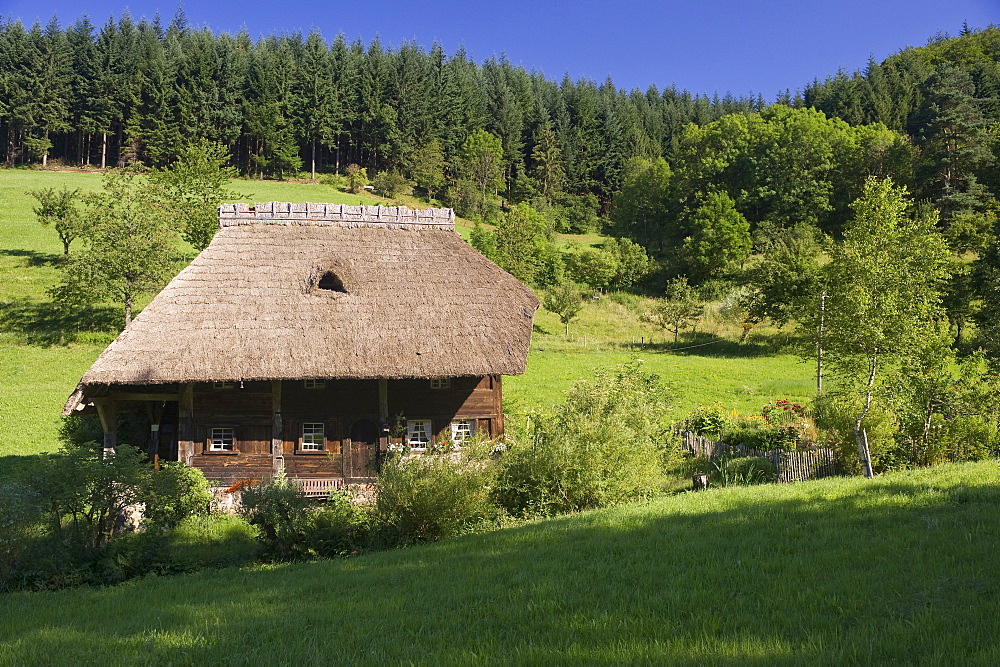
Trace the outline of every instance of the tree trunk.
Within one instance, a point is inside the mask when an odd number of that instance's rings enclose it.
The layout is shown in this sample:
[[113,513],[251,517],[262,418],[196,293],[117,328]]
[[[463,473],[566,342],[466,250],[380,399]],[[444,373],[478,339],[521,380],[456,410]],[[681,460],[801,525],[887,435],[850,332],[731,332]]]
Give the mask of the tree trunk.
[[106,166],[107,144],[107,131],[102,132],[101,162],[101,171],[105,170]]
[[825,308],[826,290],[821,292],[820,311],[820,315],[818,328],[817,349],[817,395],[822,394],[823,370],[823,336],[824,330]]
[[314,138],[311,145],[311,179],[314,183],[316,180],[316,143]]
[[876,375],[878,356],[878,347],[872,353],[870,364],[870,372],[867,384],[865,401],[863,411],[857,418],[854,425],[854,432],[865,477],[870,478],[874,477],[870,457],[870,453],[866,431],[860,427],[863,420],[867,415],[869,411],[873,395],[873,387]]
[[133,299],[131,293],[126,295],[124,304],[125,306],[125,326],[128,327],[132,320]]

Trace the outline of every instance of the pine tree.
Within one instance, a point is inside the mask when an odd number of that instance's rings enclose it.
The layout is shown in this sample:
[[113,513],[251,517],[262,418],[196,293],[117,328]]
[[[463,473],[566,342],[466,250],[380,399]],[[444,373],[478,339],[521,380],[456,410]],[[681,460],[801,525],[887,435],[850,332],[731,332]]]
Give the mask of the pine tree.
[[340,110],[338,94],[333,78],[331,55],[319,32],[314,30],[307,36],[302,55],[302,66],[297,69],[295,84],[298,107],[294,112],[300,125],[300,135],[306,142],[309,148],[311,179],[316,180],[317,146],[328,147],[333,143]]

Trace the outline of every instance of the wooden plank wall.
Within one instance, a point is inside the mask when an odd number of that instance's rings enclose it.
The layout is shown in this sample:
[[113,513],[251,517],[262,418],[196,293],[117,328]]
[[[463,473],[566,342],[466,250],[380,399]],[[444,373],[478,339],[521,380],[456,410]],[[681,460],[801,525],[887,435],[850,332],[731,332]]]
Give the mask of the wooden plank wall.
[[[236,383],[233,388],[216,388],[213,384],[201,383],[193,387],[191,464],[202,469],[209,478],[229,483],[245,479],[258,479],[272,474],[274,467],[273,453],[279,456],[287,475],[294,477],[351,477],[370,476],[375,443],[350,442],[351,427],[360,420],[380,424],[378,380],[327,381],[322,388],[308,388],[300,381]],[[394,380],[387,383],[390,424],[399,413],[410,419],[431,419],[436,433],[447,430],[450,422],[457,419],[473,419],[478,431],[489,436],[499,435],[502,428],[500,377],[452,378],[448,389],[432,389],[428,379]],[[299,440],[303,422],[323,422],[326,426],[326,449],[322,452],[301,451]],[[237,441],[233,452],[211,452],[207,444],[211,427],[232,426]],[[280,452],[274,453],[275,407],[280,407]]]

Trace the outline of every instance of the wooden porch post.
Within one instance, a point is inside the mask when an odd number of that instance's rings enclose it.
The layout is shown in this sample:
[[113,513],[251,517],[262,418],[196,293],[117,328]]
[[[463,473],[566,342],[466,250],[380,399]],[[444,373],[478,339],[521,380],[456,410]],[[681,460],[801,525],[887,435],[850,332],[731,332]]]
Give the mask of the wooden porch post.
[[497,417],[494,423],[493,433],[490,433],[491,437],[498,437],[504,434],[505,429],[504,416],[502,406],[502,375],[497,375],[493,377],[494,387],[493,397],[494,403],[494,410]]
[[158,460],[157,460],[159,445],[159,431],[165,402],[154,402],[152,403],[146,403],[147,414],[150,420],[150,437],[148,445],[148,454],[158,467]]
[[272,407],[272,471],[274,475],[279,475],[284,467],[283,450],[284,445],[283,434],[283,427],[281,411],[282,395],[282,380],[271,380]]
[[378,381],[380,434],[375,455],[375,470],[380,469],[381,452],[388,448],[389,440],[389,420],[388,397],[387,378],[380,378]]
[[194,384],[189,382],[181,384],[179,388],[178,419],[178,460],[183,462],[190,466],[193,462],[194,450],[193,405],[193,394]]
[[117,441],[118,409],[118,402],[111,399],[95,399],[94,403],[98,413],[101,422],[103,433],[103,458],[107,458],[114,454]]

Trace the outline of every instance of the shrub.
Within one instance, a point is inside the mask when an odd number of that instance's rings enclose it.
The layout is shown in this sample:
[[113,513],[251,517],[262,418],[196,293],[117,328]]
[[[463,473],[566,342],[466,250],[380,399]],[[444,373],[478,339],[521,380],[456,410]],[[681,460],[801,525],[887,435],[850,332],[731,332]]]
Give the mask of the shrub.
[[[163,572],[194,569],[191,563],[179,566],[168,551],[169,530],[191,514],[205,510],[210,497],[202,473],[179,464],[168,464],[165,470],[152,471],[143,453],[123,443],[110,458],[103,458],[98,443],[92,442],[75,446],[71,444],[58,453],[42,457],[19,470],[18,478],[0,482],[0,588],[55,589],[83,584],[106,585],[154,571]],[[138,531],[139,508],[146,503],[146,526],[156,526],[162,530]],[[80,436],[66,437],[71,442]]]
[[201,470],[186,465],[180,462],[163,462],[160,471],[153,471],[148,491],[145,495],[146,503],[145,520],[151,524],[163,528],[174,528],[184,519],[192,515],[208,513],[212,499],[210,487]]
[[551,514],[605,506],[653,494],[662,487],[665,460],[676,452],[676,440],[669,437],[664,415],[668,392],[657,376],[644,373],[638,361],[607,371],[599,371],[594,381],[578,383],[568,394],[566,400],[551,416],[535,418],[526,442],[514,447],[504,456],[494,496],[502,507],[516,515]]
[[391,535],[404,542],[434,540],[458,534],[480,524],[496,519],[499,513],[490,498],[490,490],[495,480],[496,464],[487,456],[482,455],[480,446],[473,446],[459,453],[397,456],[385,462],[379,474],[376,497],[376,519]]
[[386,198],[393,199],[399,194],[408,194],[412,191],[405,177],[400,173],[393,171],[383,171],[376,175],[372,183],[375,192]]
[[277,477],[269,482],[248,486],[242,492],[239,512],[251,525],[257,527],[262,557],[273,560],[300,560],[318,557],[331,557],[359,550],[367,540],[368,520],[364,509],[354,504],[346,494],[333,493],[324,506],[305,497],[293,480]]
[[338,190],[347,191],[350,186],[350,181],[347,176],[335,173],[320,174],[318,179],[321,184],[334,188]]
[[713,463],[714,470],[710,472],[709,478],[710,484],[718,486],[745,486],[761,484],[772,482],[776,478],[775,467],[770,460],[758,457],[737,457],[735,458],[725,458]]
[[40,533],[42,513],[42,496],[36,491],[15,480],[5,480],[0,483],[0,588],[4,588],[4,583],[8,582],[22,560],[32,540]]
[[685,421],[685,428],[699,435],[715,437],[721,437],[723,430],[728,424],[728,415],[721,403],[715,403],[709,406],[699,406],[689,414]]
[[766,451],[775,450],[788,451],[794,449],[797,441],[797,433],[793,428],[785,427],[778,427],[767,424],[762,424],[755,427],[732,427],[725,430],[722,438],[728,445],[742,445],[749,448]]
[[365,187],[369,184],[369,180],[366,168],[362,167],[356,163],[352,163],[347,166],[345,171],[348,182],[348,191],[355,194],[363,192]]

